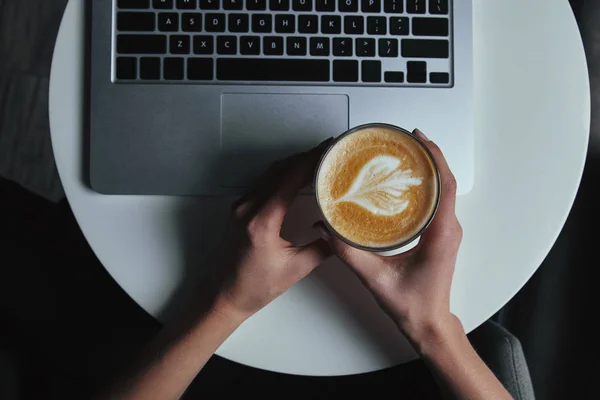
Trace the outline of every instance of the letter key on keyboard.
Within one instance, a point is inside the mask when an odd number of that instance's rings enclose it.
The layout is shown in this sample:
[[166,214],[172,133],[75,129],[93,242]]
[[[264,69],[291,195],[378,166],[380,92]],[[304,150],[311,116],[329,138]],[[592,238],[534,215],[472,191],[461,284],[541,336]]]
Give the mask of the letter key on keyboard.
[[114,19],[114,80],[129,84],[154,84],[171,81],[200,85],[248,83],[283,85],[288,84],[347,86],[422,86],[447,87],[453,83],[453,0],[116,0]]

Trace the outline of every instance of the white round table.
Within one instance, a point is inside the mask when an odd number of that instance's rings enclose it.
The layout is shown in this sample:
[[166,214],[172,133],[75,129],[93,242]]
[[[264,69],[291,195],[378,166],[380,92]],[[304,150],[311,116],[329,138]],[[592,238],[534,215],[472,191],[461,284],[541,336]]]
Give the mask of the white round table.
[[[476,173],[474,191],[458,199],[457,212],[464,229],[464,239],[459,255],[452,291],[452,309],[469,332],[501,308],[531,277],[549,251],[565,222],[579,185],[587,149],[590,121],[590,96],[586,61],[577,25],[567,0],[496,1],[474,0],[474,54],[476,121]],[[223,229],[231,199],[152,196],[106,196],[92,192],[85,179],[84,85],[84,0],[70,0],[63,19],[54,54],[50,87],[50,119],[53,145],[57,166],[70,204],[82,230],[95,253],[112,276],[137,303],[157,319],[164,319],[179,288],[191,281]],[[341,375],[373,371],[414,359],[414,353],[355,278],[336,260],[329,261],[246,323],[216,353],[233,361],[269,370],[303,375]],[[306,195],[293,206],[292,215],[298,215],[311,207],[312,200]]]

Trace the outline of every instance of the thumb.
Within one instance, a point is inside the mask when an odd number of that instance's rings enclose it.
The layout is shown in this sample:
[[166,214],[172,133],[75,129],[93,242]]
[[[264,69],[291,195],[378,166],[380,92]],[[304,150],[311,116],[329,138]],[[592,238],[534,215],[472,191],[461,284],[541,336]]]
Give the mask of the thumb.
[[298,248],[294,257],[295,264],[302,266],[302,268],[307,274],[332,255],[332,251],[327,242],[323,239],[318,239],[306,245]]
[[379,257],[374,254],[353,247],[344,242],[330,232],[321,220],[313,225],[323,239],[327,241],[334,253],[352,269],[361,279],[366,280],[372,275],[379,264],[376,259]]

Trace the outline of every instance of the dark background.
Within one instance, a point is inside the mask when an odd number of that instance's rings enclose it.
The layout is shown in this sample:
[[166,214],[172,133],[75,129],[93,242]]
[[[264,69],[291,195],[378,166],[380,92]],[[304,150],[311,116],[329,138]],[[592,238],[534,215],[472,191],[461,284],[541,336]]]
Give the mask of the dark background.
[[[0,177],[0,376],[13,373],[14,379],[0,380],[0,393],[18,392],[21,399],[85,399],[106,383],[160,328],[158,323],[133,302],[112,279],[97,260],[82,235],[66,201],[50,202]],[[520,338],[528,361],[537,399],[577,399],[598,398],[594,380],[599,374],[600,343],[593,328],[598,304],[598,262],[595,256],[598,236],[599,200],[593,193],[600,177],[600,127],[598,120],[600,83],[600,0],[572,0],[571,4],[581,30],[587,56],[592,87],[592,130],[589,154],[577,199],[558,240],[538,271],[520,292],[494,318]],[[421,361],[375,373],[347,377],[315,378],[292,376],[267,372],[243,366],[215,356],[198,377],[195,387],[210,392],[209,399],[244,386],[246,395],[279,395],[283,397],[332,398],[355,392],[356,385],[373,385],[377,393],[389,393],[385,387],[392,385],[398,398],[402,398],[403,388],[410,387],[413,393],[423,393],[419,398],[436,398],[436,390]],[[28,7],[16,7],[17,0],[0,0],[0,60],[0,109],[10,107],[17,66],[36,82],[35,90],[46,92],[52,49],[29,36],[32,30],[55,38],[66,0],[22,0]],[[25,137],[31,129],[47,130],[47,103],[15,105],[26,122],[15,123],[13,113],[0,113],[0,148],[10,134]],[[37,46],[34,59],[24,59],[20,46]],[[60,192],[48,178],[48,191],[55,194]],[[292,391],[278,387],[283,383],[296,386]],[[54,165],[48,165],[48,175],[55,174]],[[42,24],[42,29],[33,29],[30,24]],[[10,171],[16,177],[22,171]],[[35,148],[40,153],[49,149]],[[19,8],[24,15],[15,14]]]

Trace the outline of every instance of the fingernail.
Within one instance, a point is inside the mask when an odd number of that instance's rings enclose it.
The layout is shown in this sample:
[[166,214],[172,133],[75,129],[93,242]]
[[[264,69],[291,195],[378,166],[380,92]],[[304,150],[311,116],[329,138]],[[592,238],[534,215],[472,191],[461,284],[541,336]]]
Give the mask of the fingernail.
[[416,129],[412,132],[414,133],[421,139],[425,141],[430,141],[424,133],[418,129]]
[[331,235],[328,230],[324,227],[322,222],[319,221],[313,225],[313,228],[316,229],[322,239],[328,241],[331,239]]

